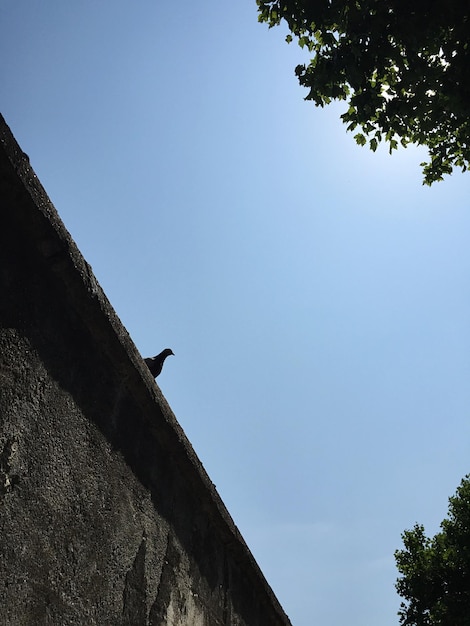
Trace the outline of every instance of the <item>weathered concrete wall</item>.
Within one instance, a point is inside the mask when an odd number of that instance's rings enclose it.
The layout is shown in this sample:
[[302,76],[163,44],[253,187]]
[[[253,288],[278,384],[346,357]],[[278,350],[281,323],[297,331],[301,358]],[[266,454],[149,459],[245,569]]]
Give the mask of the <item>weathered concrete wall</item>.
[[93,626],[190,625],[285,626],[290,624],[156,384],[53,208],[27,160],[1,117],[0,128],[0,624],[11,626]]

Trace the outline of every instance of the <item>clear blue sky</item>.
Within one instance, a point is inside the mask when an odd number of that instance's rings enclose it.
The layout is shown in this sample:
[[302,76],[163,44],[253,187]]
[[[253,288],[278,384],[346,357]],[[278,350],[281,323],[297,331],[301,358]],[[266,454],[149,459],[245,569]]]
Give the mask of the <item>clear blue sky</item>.
[[147,357],[168,346],[175,351],[158,380],[165,395],[294,626],[397,626],[394,551],[401,546],[400,532],[419,521],[433,534],[446,514],[447,501],[470,468],[470,175],[458,173],[429,189],[421,184],[420,162],[426,154],[412,147],[393,155],[359,148],[338,118],[342,106],[321,110],[304,101],[293,68],[306,57],[298,47],[284,43],[284,31],[257,24],[255,0],[190,2],[83,0],[79,2],[3,0],[0,5],[0,72],[1,110],[65,223],[141,353]]

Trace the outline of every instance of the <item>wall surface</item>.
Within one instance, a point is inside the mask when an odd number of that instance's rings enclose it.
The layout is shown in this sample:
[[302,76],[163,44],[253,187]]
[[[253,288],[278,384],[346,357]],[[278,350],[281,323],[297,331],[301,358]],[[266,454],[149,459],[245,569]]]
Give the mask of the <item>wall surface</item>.
[[0,625],[17,626],[133,626],[188,625],[286,626],[290,624],[150,373],[59,218],[20,148],[0,115]]

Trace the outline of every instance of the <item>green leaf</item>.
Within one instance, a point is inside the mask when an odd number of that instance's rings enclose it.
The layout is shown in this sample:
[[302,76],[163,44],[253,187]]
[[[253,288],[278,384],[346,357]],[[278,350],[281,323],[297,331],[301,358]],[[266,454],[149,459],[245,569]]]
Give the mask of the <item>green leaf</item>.
[[354,138],[355,139],[357,144],[363,146],[367,143],[367,139],[366,138],[362,133],[359,133],[355,135]]

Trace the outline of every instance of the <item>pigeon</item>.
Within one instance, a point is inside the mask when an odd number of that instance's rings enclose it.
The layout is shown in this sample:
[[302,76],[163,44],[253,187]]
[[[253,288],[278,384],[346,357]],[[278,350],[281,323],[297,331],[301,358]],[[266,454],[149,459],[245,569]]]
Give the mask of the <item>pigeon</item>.
[[154,357],[146,358],[144,360],[149,369],[151,373],[155,378],[161,373],[165,359],[170,355],[174,355],[173,351],[167,347],[160,353]]

